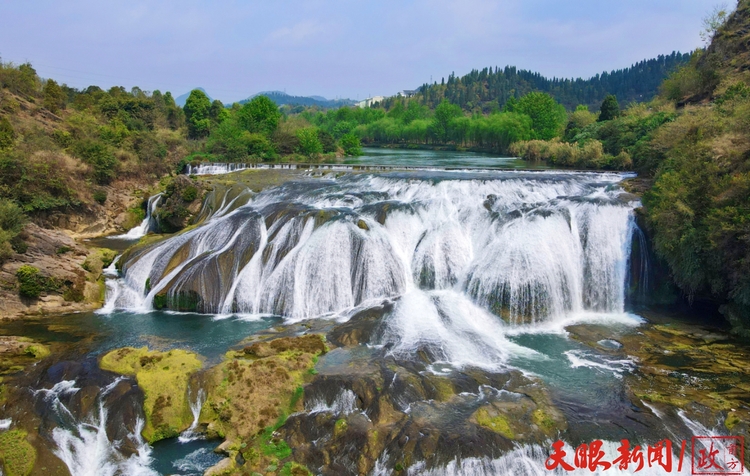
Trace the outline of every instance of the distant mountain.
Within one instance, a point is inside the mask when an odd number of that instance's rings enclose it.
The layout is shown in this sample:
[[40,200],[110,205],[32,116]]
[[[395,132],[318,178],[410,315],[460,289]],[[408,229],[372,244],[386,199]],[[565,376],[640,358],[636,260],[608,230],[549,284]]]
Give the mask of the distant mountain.
[[[176,104],[181,107],[185,107],[184,106],[190,94],[190,92],[189,92],[180,96],[175,99]],[[204,89],[200,87],[199,87],[197,88],[193,88],[199,90],[205,93],[209,98],[209,100],[213,101],[213,97],[212,99]]]
[[295,96],[289,95],[281,91],[267,91],[259,93],[239,102],[241,104],[248,102],[255,97],[260,95],[265,96],[272,100],[279,106],[287,105],[294,106],[317,106],[323,108],[337,108],[343,106],[354,105],[356,101],[345,99],[330,100],[320,96]]

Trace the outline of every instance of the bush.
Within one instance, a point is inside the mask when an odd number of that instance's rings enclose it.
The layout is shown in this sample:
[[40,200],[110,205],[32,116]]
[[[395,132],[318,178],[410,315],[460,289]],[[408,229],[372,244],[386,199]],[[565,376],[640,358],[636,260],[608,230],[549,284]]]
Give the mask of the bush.
[[106,201],[107,197],[107,193],[106,190],[102,189],[98,189],[93,192],[93,199],[98,203],[103,205]]
[[19,294],[23,297],[34,299],[38,298],[45,288],[45,278],[41,276],[38,269],[29,265],[23,265],[17,270],[16,275],[18,282],[19,290]]
[[13,144],[16,136],[12,125],[8,119],[4,117],[0,117],[0,150],[10,148]]
[[22,253],[26,251],[27,246],[20,236],[26,222],[26,217],[23,213],[22,209],[12,201],[5,199],[0,199],[0,264],[9,258],[13,252]]
[[92,166],[93,172],[92,174],[95,181],[100,184],[107,184],[115,178],[117,173],[117,161],[114,155],[104,143],[92,140],[84,140],[74,144],[74,150],[76,154],[80,156],[82,160]]
[[190,185],[182,190],[181,194],[181,198],[186,202],[192,202],[197,198],[198,194],[198,189],[194,186]]

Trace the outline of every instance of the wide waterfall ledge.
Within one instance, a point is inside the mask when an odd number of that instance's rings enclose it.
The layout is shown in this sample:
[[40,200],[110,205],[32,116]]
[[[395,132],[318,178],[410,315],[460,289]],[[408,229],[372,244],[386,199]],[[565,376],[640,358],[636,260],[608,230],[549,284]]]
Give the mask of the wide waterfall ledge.
[[143,312],[158,309],[219,315],[280,316],[290,322],[324,317],[345,320],[353,310],[381,304],[385,299],[396,304],[384,319],[378,343],[393,342],[396,350],[428,345],[440,354],[441,360],[461,362],[464,351],[480,351],[492,366],[506,359],[508,344],[501,337],[518,328],[560,329],[560,325],[582,319],[636,324],[639,319],[625,313],[635,260],[641,268],[646,256],[631,256],[633,240],[639,236],[633,210],[641,205],[636,196],[625,193],[617,184],[629,175],[615,173],[482,171],[421,171],[405,172],[346,174],[337,178],[301,178],[247,197],[247,204],[209,216],[201,226],[152,244],[136,247],[123,257],[120,276],[109,281],[105,309]]

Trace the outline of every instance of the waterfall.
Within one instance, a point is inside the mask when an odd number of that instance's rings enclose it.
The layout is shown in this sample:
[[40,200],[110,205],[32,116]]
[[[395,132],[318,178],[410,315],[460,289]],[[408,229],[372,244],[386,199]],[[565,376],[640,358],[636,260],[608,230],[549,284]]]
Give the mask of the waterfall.
[[151,196],[148,200],[146,208],[146,215],[143,221],[137,226],[128,231],[127,233],[110,237],[112,239],[135,240],[144,236],[154,229],[155,225],[153,215],[160,201],[162,193]]
[[201,388],[196,393],[195,400],[190,402],[190,408],[193,416],[193,420],[189,428],[182,433],[178,438],[180,443],[186,443],[201,438],[201,434],[195,433],[195,429],[197,428],[201,410],[206,398],[205,391]]
[[305,402],[305,411],[310,414],[317,413],[331,413],[337,416],[344,416],[353,413],[358,410],[357,403],[357,396],[352,390],[346,389],[338,392],[330,403],[327,400],[323,395],[318,396]]
[[137,419],[135,427],[128,437],[136,448],[136,453],[126,457],[118,451],[118,442],[109,441],[106,429],[108,414],[104,399],[125,377],[119,377],[102,389],[99,393],[95,412],[82,420],[77,420],[65,404],[61,401],[61,397],[77,393],[80,389],[75,386],[75,381],[61,381],[49,389],[42,389],[35,392],[35,396],[41,396],[56,412],[62,425],[52,429],[52,438],[56,446],[53,451],[67,466],[71,474],[78,476],[97,475],[112,476],[119,474],[151,476],[158,474],[149,467],[152,461],[150,446],[140,437],[144,422],[142,418]]
[[186,171],[188,175],[209,175],[224,174],[244,170],[248,168],[248,164],[238,163],[204,163],[206,164],[192,165],[186,165]]
[[561,322],[576,316],[611,316],[624,314],[629,259],[635,231],[632,210],[641,204],[631,200],[616,185],[625,175],[610,173],[488,171],[417,171],[408,173],[354,174],[332,179],[293,181],[248,197],[246,204],[209,216],[201,226],[140,250],[122,265],[123,276],[111,283],[106,308],[140,311],[158,308],[218,314],[280,315],[291,321],[320,317],[344,318],[348,310],[399,298],[383,333],[398,353],[426,345],[448,361],[476,361],[476,355],[485,355],[488,367],[503,362],[511,345],[501,337],[508,328]]

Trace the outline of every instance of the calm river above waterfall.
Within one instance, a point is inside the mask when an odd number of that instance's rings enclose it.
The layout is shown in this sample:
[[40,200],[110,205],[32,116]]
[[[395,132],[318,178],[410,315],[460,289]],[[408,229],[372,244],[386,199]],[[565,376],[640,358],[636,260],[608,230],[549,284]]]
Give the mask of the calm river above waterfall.
[[[38,425],[43,457],[74,474],[199,474],[226,458],[238,470],[262,462],[261,474],[294,474],[298,464],[317,474],[427,474],[504,475],[569,474],[544,468],[555,440],[564,440],[570,465],[577,445],[601,439],[606,461],[614,461],[622,439],[644,448],[669,438],[675,475],[682,442],[693,437],[745,433],[750,397],[749,350],[698,316],[648,309],[656,284],[647,239],[635,220],[640,200],[620,187],[632,174],[518,169],[519,161],[469,153],[368,150],[356,164],[427,167],[423,170],[299,172],[280,185],[257,190],[237,190],[230,173],[213,183],[198,224],[172,236],[146,237],[110,268],[105,306],[96,312],[2,323],[3,334],[29,337],[49,345],[53,354],[17,380],[35,390],[14,395],[1,416],[16,425],[28,419]],[[225,416],[218,405],[235,379],[231,364],[224,369],[227,380],[211,388],[208,369],[235,359],[234,368],[270,357],[257,345],[320,333],[327,345],[302,377],[290,369],[287,379],[305,381],[279,421],[275,415],[262,419],[276,446],[269,450],[263,434],[224,429],[243,419],[236,404]],[[134,378],[98,369],[97,361],[114,349],[145,346],[162,352],[180,348],[198,355],[203,369],[190,375],[180,436],[147,443],[155,409],[142,409],[144,398]],[[230,433],[237,447],[212,452]],[[668,474],[650,461],[639,474]],[[633,474],[635,465],[626,470],[612,467],[601,474]],[[689,452],[678,474],[690,474]],[[252,181],[252,169],[241,180]]]

